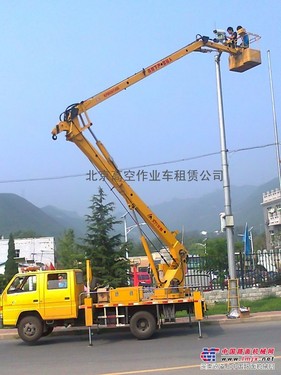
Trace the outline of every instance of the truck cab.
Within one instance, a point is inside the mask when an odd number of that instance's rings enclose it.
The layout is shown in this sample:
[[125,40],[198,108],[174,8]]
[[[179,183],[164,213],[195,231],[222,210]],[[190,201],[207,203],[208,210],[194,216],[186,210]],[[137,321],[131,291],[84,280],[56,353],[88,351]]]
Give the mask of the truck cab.
[[137,276],[136,274],[137,280],[137,285],[135,286],[151,286],[152,284],[152,282],[150,274],[147,272],[137,272]]
[[19,335],[24,341],[30,342],[34,342],[34,334],[38,335],[38,339],[43,335],[52,331],[54,326],[63,325],[72,320],[70,319],[77,319],[79,314],[79,308],[84,290],[83,275],[81,270],[71,270],[39,271],[16,274],[5,288],[1,296],[0,305],[0,324],[4,327],[17,327]]

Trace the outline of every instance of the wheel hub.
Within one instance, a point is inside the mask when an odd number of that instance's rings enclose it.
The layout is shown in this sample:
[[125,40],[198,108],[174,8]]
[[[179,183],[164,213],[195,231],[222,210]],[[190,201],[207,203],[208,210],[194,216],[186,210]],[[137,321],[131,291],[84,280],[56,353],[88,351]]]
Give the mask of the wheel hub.
[[29,337],[33,336],[36,330],[35,329],[34,325],[33,325],[29,323],[25,325],[24,330],[25,335],[29,336]]

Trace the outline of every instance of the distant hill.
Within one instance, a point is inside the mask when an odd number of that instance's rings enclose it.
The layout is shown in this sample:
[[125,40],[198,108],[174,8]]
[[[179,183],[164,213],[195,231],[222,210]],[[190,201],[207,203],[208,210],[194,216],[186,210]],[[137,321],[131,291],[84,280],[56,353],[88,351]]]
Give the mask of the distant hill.
[[[70,228],[74,229],[76,238],[84,237],[86,230],[85,218],[80,216],[76,213],[49,206],[40,209],[25,199],[15,194],[4,193],[0,194],[0,234],[7,238],[9,234],[19,231],[33,231],[37,234],[43,236],[61,236],[66,229]],[[204,231],[212,232],[220,229],[220,224],[219,213],[224,211],[224,193],[222,189],[198,198],[180,199],[176,199],[157,205],[151,207],[152,209],[166,225],[171,230],[180,230],[184,227],[185,233],[196,231]],[[258,233],[264,231],[264,224],[262,208],[261,206],[263,193],[274,189],[278,186],[278,180],[275,179],[258,187],[253,186],[231,187],[232,208],[235,222],[235,227],[244,227],[246,222]],[[119,225],[118,230],[123,234],[123,225]],[[129,235],[134,237],[134,233]]]
[[[187,199],[175,199],[165,203],[157,205],[151,207],[155,213],[159,216],[170,229],[176,229],[181,230],[184,225],[185,232],[196,231],[205,231],[212,232],[220,229],[220,221],[219,214],[224,211],[224,195],[223,188],[199,198]],[[264,223],[262,207],[261,205],[262,201],[263,193],[275,189],[278,185],[278,181],[275,179],[258,187],[254,186],[231,187],[231,204],[235,223],[235,227],[244,227],[247,221],[249,226],[253,226],[258,233],[264,231]]]
[[1,235],[7,238],[10,234],[19,231],[32,231],[41,236],[56,236],[63,232],[64,226],[37,207],[25,199],[15,194],[5,193],[0,193],[0,235]]
[[86,225],[85,218],[80,216],[75,212],[59,209],[55,207],[51,206],[47,206],[40,209],[42,210],[42,211],[62,225],[65,228],[71,228],[75,230],[75,236],[78,237],[84,237],[84,236],[86,232]]

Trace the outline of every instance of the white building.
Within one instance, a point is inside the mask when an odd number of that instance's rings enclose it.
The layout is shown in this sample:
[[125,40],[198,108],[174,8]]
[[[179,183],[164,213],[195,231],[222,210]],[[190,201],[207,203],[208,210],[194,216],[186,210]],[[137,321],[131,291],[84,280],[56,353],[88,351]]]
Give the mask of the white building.
[[[43,264],[48,266],[55,264],[55,241],[54,237],[42,237],[38,238],[34,238],[14,239],[16,253],[16,257],[21,259],[21,264],[31,264],[29,265]],[[9,239],[4,239],[3,236],[0,240],[0,274],[4,274],[5,266],[5,262],[7,261],[8,253],[8,245]]]
[[263,200],[262,204],[264,213],[265,229],[266,241],[266,245],[267,249],[281,249],[281,192],[278,188],[269,192],[263,193]]

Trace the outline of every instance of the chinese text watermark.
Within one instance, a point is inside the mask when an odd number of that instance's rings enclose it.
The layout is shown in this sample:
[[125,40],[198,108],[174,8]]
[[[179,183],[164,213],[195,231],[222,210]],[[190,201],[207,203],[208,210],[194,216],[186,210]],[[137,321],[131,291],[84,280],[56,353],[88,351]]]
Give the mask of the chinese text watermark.
[[[187,182],[210,181],[222,181],[223,177],[222,170],[198,170],[194,169],[188,170],[181,169],[173,170],[167,170],[169,169],[161,170],[154,169],[148,171],[143,169],[135,170],[129,170],[131,169],[120,172],[122,178],[127,182],[158,182],[162,181],[167,182]],[[104,181],[107,177],[114,178],[120,178],[120,176],[117,172],[113,172],[110,177],[110,173],[106,171],[102,172],[98,172],[94,170],[89,170],[86,175],[86,181]]]
[[[204,347],[200,354],[200,358],[202,362],[199,369],[206,370],[275,370],[274,356],[275,352],[275,348],[269,347],[263,347],[259,348],[257,347],[249,348],[237,347],[225,348],[209,347],[211,348]],[[220,358],[218,357],[220,352]]]

